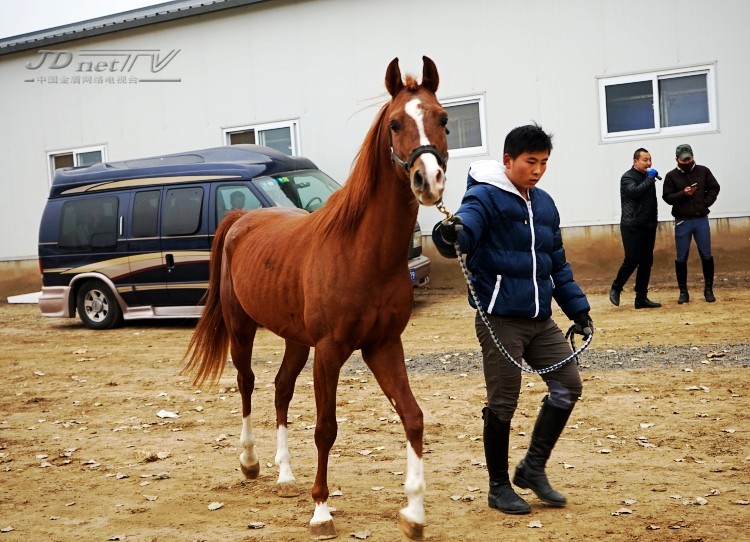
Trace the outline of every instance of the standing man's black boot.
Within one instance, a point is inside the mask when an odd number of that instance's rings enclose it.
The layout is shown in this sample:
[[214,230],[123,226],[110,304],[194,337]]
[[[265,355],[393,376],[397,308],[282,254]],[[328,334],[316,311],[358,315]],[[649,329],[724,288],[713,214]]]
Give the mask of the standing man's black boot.
[[620,302],[620,297],[621,289],[616,287],[617,286],[613,285],[612,286],[609,293],[609,299],[612,304],[616,306],[619,306]]
[[559,507],[565,506],[567,501],[566,497],[551,487],[545,473],[546,463],[569,418],[573,408],[567,410],[551,406],[547,397],[545,397],[533,431],[529,448],[525,457],[516,468],[513,483],[518,487],[531,489],[542,501],[552,506]]
[[716,298],[713,293],[714,273],[714,260],[713,257],[705,260],[701,260],[703,269],[704,281],[705,285],[704,294],[705,300],[710,303],[715,302]]
[[517,495],[511,486],[508,471],[508,459],[510,424],[499,419],[492,409],[485,407],[482,412],[484,421],[484,445],[486,461],[489,477],[489,483],[488,502],[489,506],[508,514],[526,514],[530,512],[530,507],[527,502]]
[[662,306],[660,303],[649,300],[646,295],[637,295],[634,304],[635,309],[652,308],[658,308]]
[[687,262],[680,262],[675,259],[675,269],[679,292],[678,304],[683,304],[689,302],[689,295],[687,285],[687,276],[688,272],[687,267]]

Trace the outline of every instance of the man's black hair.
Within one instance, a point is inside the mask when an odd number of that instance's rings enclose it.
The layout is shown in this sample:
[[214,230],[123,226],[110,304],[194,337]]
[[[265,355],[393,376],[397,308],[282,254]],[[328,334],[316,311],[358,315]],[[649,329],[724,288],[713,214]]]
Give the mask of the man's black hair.
[[541,126],[537,124],[531,124],[517,127],[510,131],[506,137],[504,145],[503,153],[508,155],[514,159],[524,152],[537,152],[544,151],[551,153],[553,147],[552,142],[552,135],[545,133]]
[[640,157],[641,153],[646,153],[650,152],[648,151],[644,148],[638,148],[634,153],[633,158],[634,160],[638,160]]

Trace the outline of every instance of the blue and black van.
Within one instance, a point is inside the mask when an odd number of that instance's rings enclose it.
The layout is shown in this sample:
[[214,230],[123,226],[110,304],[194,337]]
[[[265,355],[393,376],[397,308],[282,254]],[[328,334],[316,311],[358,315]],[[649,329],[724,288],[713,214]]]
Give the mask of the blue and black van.
[[[341,186],[320,170],[309,159],[289,156],[270,148],[254,145],[234,145],[154,157],[57,170],[41,221],[39,237],[39,255],[43,286],[39,304],[42,314],[49,317],[74,317],[76,313],[86,326],[93,329],[109,329],[129,319],[199,317],[202,311],[201,300],[207,288],[210,250],[216,226],[229,210],[279,206],[295,207],[314,212]],[[420,228],[416,225],[409,256],[409,267],[413,283],[420,286],[428,282],[430,260],[422,254]]]

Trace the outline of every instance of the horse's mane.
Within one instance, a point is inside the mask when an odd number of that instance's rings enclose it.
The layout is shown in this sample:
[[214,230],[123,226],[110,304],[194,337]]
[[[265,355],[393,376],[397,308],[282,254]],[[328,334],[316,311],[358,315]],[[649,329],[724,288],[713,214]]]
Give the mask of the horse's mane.
[[405,77],[406,81],[405,82],[405,86],[407,90],[411,92],[415,92],[419,89],[419,85],[413,75],[407,74]]
[[349,231],[356,229],[361,217],[367,206],[377,177],[381,151],[379,147],[384,121],[390,102],[381,108],[354,160],[354,165],[346,182],[342,188],[330,196],[324,207],[315,213],[320,219],[319,224],[323,232],[327,233],[337,229]]
[[[389,107],[392,101],[388,101],[379,111],[354,160],[354,165],[348,178],[342,189],[331,195],[324,207],[315,213],[318,217],[318,223],[324,235],[335,230],[350,231],[356,229],[365,210],[369,203],[373,188],[378,176],[381,154],[383,152],[381,139],[386,137],[383,133],[383,129],[388,130],[385,121]],[[408,73],[405,77],[404,91],[416,93],[420,88],[415,78]]]

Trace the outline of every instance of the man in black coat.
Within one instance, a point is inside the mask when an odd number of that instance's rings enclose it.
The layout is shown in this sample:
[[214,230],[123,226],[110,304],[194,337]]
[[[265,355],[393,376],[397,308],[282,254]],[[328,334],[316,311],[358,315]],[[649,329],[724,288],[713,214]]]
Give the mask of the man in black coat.
[[649,300],[647,296],[652,265],[658,219],[657,199],[655,185],[657,179],[661,180],[656,170],[651,168],[652,161],[650,153],[645,148],[639,148],[634,152],[632,168],[623,174],[620,183],[621,207],[621,221],[620,226],[624,252],[624,260],[612,284],[609,295],[610,301],[619,307],[621,290],[636,268],[635,292],[636,296],[634,305],[636,309],[661,307],[660,303]]
[[711,238],[708,218],[709,208],[716,200],[721,187],[708,167],[695,164],[693,152],[690,144],[681,144],[676,149],[677,167],[665,176],[662,199],[672,206],[672,214],[675,218],[675,240],[676,252],[675,267],[679,292],[678,305],[690,301],[687,286],[687,263],[691,241],[694,237],[700,256],[704,278],[704,296],[707,303],[716,301],[713,291],[714,273],[714,262],[711,252]]

